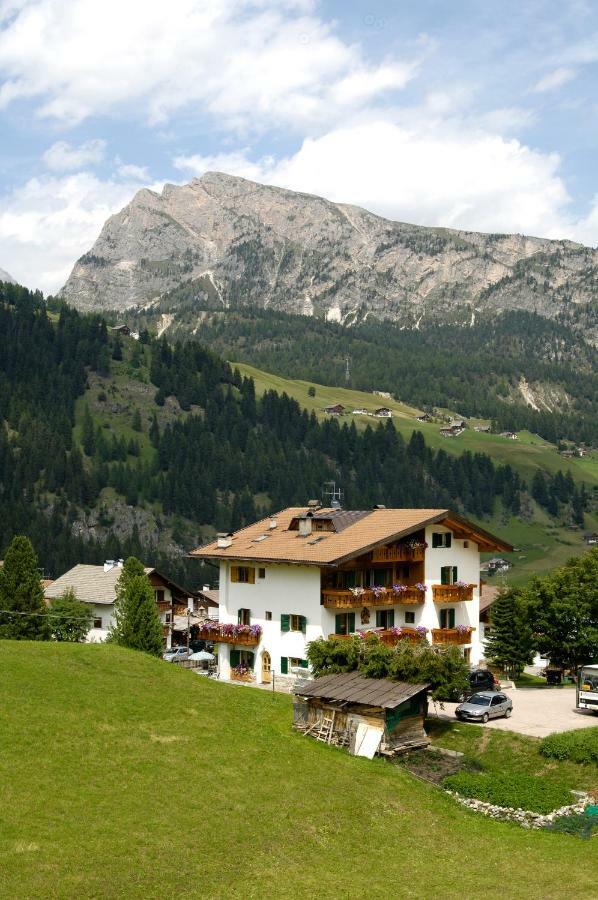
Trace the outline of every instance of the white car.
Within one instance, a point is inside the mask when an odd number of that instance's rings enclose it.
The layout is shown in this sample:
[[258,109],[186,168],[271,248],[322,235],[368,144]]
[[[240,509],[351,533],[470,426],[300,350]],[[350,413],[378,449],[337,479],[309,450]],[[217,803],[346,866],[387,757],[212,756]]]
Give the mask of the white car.
[[193,652],[185,647],[174,647],[164,652],[162,657],[164,661],[175,662],[187,659],[191,654]]

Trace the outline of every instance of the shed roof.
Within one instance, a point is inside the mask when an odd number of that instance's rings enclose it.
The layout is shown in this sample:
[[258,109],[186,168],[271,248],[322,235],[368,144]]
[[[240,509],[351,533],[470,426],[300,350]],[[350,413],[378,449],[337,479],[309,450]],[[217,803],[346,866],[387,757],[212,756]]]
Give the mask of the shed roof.
[[364,677],[355,672],[350,673],[328,675],[315,679],[313,683],[306,687],[302,687],[298,692],[301,696],[343,701],[388,709],[394,709],[402,703],[421,692],[429,689],[430,685],[425,683],[413,684],[392,681],[385,679],[374,679]]

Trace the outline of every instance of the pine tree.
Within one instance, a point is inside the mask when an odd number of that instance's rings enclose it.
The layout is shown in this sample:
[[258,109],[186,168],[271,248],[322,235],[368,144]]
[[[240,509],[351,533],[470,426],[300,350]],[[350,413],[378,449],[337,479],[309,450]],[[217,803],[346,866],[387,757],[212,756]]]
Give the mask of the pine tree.
[[140,412],[137,407],[133,416],[132,425],[133,430],[137,432],[143,432],[143,427]]
[[50,610],[50,626],[53,638],[57,641],[70,642],[83,642],[92,624],[92,614],[88,605],[79,601],[71,587],[62,596],[53,601]]
[[95,431],[93,419],[88,406],[86,404],[82,427],[82,436],[81,440],[84,451],[87,456],[93,456],[95,449]]
[[117,597],[115,608],[115,622],[110,631],[109,640],[121,646],[144,651],[157,656],[161,655],[164,646],[162,628],[152,587],[145,573],[143,565],[136,557],[129,557],[125,562],[116,587]]
[[500,593],[491,608],[491,632],[486,644],[486,657],[497,665],[501,667],[508,676],[513,677],[520,675],[526,665],[530,664],[533,658],[532,639],[531,629],[528,623],[524,607],[519,594],[516,590],[511,589]]
[[0,612],[0,637],[21,640],[47,640],[50,636],[48,620],[36,555],[30,540],[24,536],[15,536],[6,552],[3,566],[0,570],[0,609],[7,612]]

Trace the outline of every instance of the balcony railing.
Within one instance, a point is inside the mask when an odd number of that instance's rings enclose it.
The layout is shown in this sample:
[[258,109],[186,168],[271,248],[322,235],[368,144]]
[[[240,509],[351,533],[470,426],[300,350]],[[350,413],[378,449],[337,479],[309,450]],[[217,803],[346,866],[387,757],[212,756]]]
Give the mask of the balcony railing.
[[363,592],[354,594],[352,590],[334,589],[322,590],[322,605],[327,608],[344,609],[354,609],[366,606],[392,606],[402,604],[411,605],[424,603],[425,597],[425,590],[412,586],[402,586],[403,590],[395,591],[390,588],[379,591],[371,589],[357,589]]
[[423,546],[419,547],[397,546],[395,547],[381,547],[372,551],[372,562],[420,562],[424,560],[425,550]]
[[448,603],[453,602],[468,601],[473,599],[473,591],[476,585],[473,584],[465,585],[452,584],[454,585],[433,585],[432,592],[434,602],[444,602]]
[[416,643],[418,643],[426,638],[427,629],[419,629],[407,627],[402,628],[380,629],[375,629],[363,630],[353,634],[330,634],[329,639],[343,640],[352,638],[356,636],[364,638],[370,635],[375,635],[385,644],[392,647],[404,639]]
[[261,636],[261,628],[259,625],[249,626],[220,623],[207,623],[199,628],[197,639],[221,643],[237,644],[244,646],[255,646],[259,643]]
[[471,627],[466,627],[462,628],[448,628],[432,629],[432,644],[447,644],[458,645],[471,643],[472,633],[476,628]]

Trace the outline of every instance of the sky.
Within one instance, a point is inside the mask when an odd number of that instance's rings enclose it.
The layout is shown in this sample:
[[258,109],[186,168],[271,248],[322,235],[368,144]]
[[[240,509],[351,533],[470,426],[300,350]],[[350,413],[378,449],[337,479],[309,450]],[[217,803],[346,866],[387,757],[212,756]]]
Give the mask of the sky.
[[376,213],[405,222],[495,232],[515,232],[598,245],[598,4],[592,0],[500,0],[380,0],[85,0],[0,0],[0,265],[22,283],[52,293],[61,288],[77,258],[91,247],[107,217],[122,208],[142,186],[160,191],[165,183],[184,183],[213,169],[366,207]]

